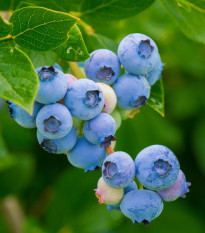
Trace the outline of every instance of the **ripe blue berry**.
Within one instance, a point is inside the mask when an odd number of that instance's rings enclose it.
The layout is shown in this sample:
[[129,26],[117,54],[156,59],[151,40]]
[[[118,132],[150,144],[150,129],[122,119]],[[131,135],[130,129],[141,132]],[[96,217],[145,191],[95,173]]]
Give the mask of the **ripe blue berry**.
[[118,56],[121,63],[125,69],[127,71],[132,74],[139,75],[144,75],[152,69],[153,69],[159,60],[160,59],[157,46],[153,40],[147,36],[139,33],[134,33],[125,37],[120,43],[118,49]]
[[158,194],[152,191],[148,190],[135,190],[128,192],[123,198],[120,205],[120,208],[123,214],[132,220],[133,224],[134,222],[138,224],[142,222],[146,225],[150,223],[150,221],[154,219],[159,216],[163,209],[163,204],[162,200]]
[[168,188],[173,185],[177,178],[179,173],[180,167],[179,163],[176,157],[171,150],[164,146],[160,145],[153,145],[148,147],[147,147],[140,152],[137,156],[135,160],[136,170],[136,175],[141,184],[147,188],[153,190],[162,190]]
[[54,63],[56,64],[53,64],[53,67],[58,69],[59,70],[63,72],[62,68],[61,67],[58,63]]
[[150,86],[154,85],[156,81],[157,81],[162,77],[161,74],[161,73],[163,69],[163,66],[166,65],[162,63],[161,60],[162,59],[160,59],[153,69],[146,74],[145,76]]
[[189,191],[188,187],[192,184],[190,182],[186,182],[186,179],[184,174],[180,169],[177,179],[173,185],[167,189],[158,191],[158,193],[161,197],[163,200],[168,201],[173,201],[180,197],[186,198],[184,197],[186,197],[185,193],[189,192]]
[[120,152],[115,152],[109,155],[105,160],[102,167],[102,175],[105,182],[110,186],[116,188],[123,188],[125,187],[134,179],[135,175],[135,167],[134,162],[130,156],[127,153],[119,151]]
[[85,61],[85,71],[88,78],[96,82],[102,82],[110,85],[110,84],[114,83],[117,78],[119,77],[121,70],[120,63],[117,56],[112,51],[105,49],[99,49],[94,51],[90,54],[90,58]]
[[50,139],[44,136],[37,130],[37,138],[40,145],[44,150],[50,153],[61,154],[69,151],[75,146],[77,139],[76,131],[75,130],[73,126],[72,128],[67,135],[61,138],[57,139]]
[[20,125],[25,128],[35,128],[36,126],[36,117],[39,111],[43,106],[43,105],[37,102],[34,102],[33,114],[31,115],[28,113],[23,109],[17,105],[9,101],[8,100],[9,107],[9,111],[11,118],[12,118]]
[[120,108],[125,109],[131,109],[138,108],[141,106],[146,104],[146,100],[149,98],[150,94],[150,87],[147,81],[144,76],[137,76],[130,74],[125,74],[120,77],[116,82],[113,87],[114,90],[117,96],[117,103]]
[[69,161],[73,166],[84,169],[87,171],[93,170],[99,167],[101,167],[101,165],[104,160],[106,155],[106,151],[104,147],[101,147],[98,145],[91,144],[91,143],[87,141],[85,137],[82,137],[78,138],[77,142],[74,148],[69,152],[67,156]]
[[103,111],[109,114],[111,114],[115,108],[117,103],[117,98],[115,92],[114,92],[113,88],[108,85],[104,83],[97,83],[100,87],[103,93],[104,97],[104,109]]
[[116,125],[114,120],[109,114],[105,113],[100,113],[98,116],[90,120],[85,122],[84,125],[83,129],[84,135],[89,142],[93,144],[99,144],[102,146],[107,146],[111,145],[111,141],[115,141],[116,139],[114,136],[114,135],[116,131]]
[[129,185],[124,188],[124,194],[125,194],[133,190],[137,190],[138,188],[138,187],[135,181],[133,181],[129,183]]
[[41,103],[46,104],[54,103],[60,100],[65,96],[67,89],[67,80],[63,72],[56,68],[52,66],[43,66],[45,67],[40,67],[36,69],[37,72],[39,77],[40,83],[40,84],[36,100]]
[[65,103],[67,107],[70,111],[73,116],[81,120],[89,120],[95,117],[102,111],[104,104],[104,98],[101,90],[97,84],[91,80],[87,79],[81,79],[72,83],[68,89],[67,93],[65,97]]
[[52,139],[56,139],[61,138],[67,135],[71,129],[73,125],[73,122],[72,117],[69,111],[64,105],[57,103],[53,104],[52,104],[44,106],[39,112],[36,119],[36,124],[38,129],[41,134],[48,138]]

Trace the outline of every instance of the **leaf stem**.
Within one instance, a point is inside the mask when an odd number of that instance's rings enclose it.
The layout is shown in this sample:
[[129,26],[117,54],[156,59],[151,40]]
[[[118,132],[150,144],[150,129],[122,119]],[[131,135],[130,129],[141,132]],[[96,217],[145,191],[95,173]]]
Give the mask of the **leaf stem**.
[[109,155],[115,152],[111,145],[109,146],[107,146],[106,149],[108,155]]
[[85,76],[80,69],[80,68],[77,63],[78,62],[68,62],[68,66],[69,65],[71,69],[71,73],[78,79],[86,78],[85,77]]

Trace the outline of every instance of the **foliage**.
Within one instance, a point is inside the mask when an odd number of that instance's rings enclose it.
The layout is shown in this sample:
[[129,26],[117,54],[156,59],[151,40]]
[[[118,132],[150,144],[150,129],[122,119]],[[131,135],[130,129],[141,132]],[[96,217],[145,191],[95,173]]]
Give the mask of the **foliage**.
[[[126,151],[134,158],[141,149],[152,144],[163,144],[175,151],[189,180],[193,183],[190,194],[186,202],[178,201],[174,204],[166,206],[166,210],[158,220],[147,227],[133,225],[118,212],[107,212],[106,207],[99,207],[92,191],[96,186],[96,182],[100,175],[99,171],[90,174],[86,174],[70,167],[65,156],[48,155],[39,148],[35,139],[35,130],[28,131],[18,126],[10,120],[5,105],[0,106],[0,171],[1,175],[0,184],[1,189],[0,194],[2,199],[9,195],[14,195],[20,199],[26,215],[24,232],[68,233],[75,232],[88,233],[134,232],[138,231],[147,233],[164,232],[190,232],[203,233],[205,230],[203,222],[205,209],[203,184],[205,176],[204,144],[205,132],[205,125],[204,121],[205,113],[204,81],[205,68],[204,64],[205,42],[204,30],[205,26],[205,1],[192,0],[155,1],[149,0],[144,1],[138,0],[129,1],[121,0],[104,1],[64,0],[60,1],[54,0],[22,0],[1,0],[0,10],[4,11],[9,10],[13,13],[10,18],[9,23],[0,18],[0,97],[11,100],[30,112],[38,89],[38,80],[34,68],[43,65],[52,65],[56,62],[63,64],[65,70],[68,69],[67,61],[81,61],[87,58],[89,53],[95,49],[102,48],[108,48],[116,53],[119,41],[129,33],[140,32],[148,35],[156,41],[165,66],[162,81],[157,82],[152,88],[151,97],[147,104],[164,116],[164,94],[166,104],[165,108],[166,118],[160,116],[146,106],[141,108],[141,113],[136,115],[134,119],[124,122],[117,136],[117,145],[116,149]],[[1,212],[0,217],[0,231],[7,233],[9,228],[5,223]],[[36,13],[41,14],[46,17],[37,17]],[[42,35],[42,30],[47,33]]]

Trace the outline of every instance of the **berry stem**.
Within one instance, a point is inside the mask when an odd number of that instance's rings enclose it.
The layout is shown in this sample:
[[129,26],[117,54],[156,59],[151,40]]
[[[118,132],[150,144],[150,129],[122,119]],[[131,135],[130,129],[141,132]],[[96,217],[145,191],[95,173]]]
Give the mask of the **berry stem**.
[[68,62],[69,67],[70,66],[72,74],[78,79],[80,79],[85,78],[85,76],[80,69],[80,68],[77,63],[78,62]]
[[136,109],[132,110],[129,114],[129,118],[133,119],[135,115],[139,113],[140,111],[139,107],[138,109]]
[[111,145],[109,146],[107,146],[106,149],[108,155],[109,155],[115,152]]
[[136,177],[136,182],[138,186],[139,189],[143,189],[143,185],[141,184],[137,178]]

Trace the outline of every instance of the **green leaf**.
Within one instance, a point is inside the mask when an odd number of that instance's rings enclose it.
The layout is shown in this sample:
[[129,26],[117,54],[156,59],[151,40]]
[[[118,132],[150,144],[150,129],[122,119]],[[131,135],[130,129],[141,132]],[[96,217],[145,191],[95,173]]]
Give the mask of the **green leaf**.
[[194,0],[190,1],[186,0],[177,0],[171,1],[167,0],[163,0],[162,2],[170,14],[181,30],[187,37],[195,41],[205,44],[205,32],[204,28],[205,22],[205,6],[204,1],[200,1]]
[[105,48],[103,49],[108,49],[114,52],[115,53],[117,53],[118,43],[109,39],[108,38],[103,36],[99,34],[90,34],[92,35],[88,35],[88,39],[90,47],[92,51],[98,49]]
[[83,61],[89,57],[89,53],[88,52],[85,44],[80,30],[77,25],[75,25],[70,32],[68,40],[60,47],[56,50],[56,51],[62,59],[70,61]]
[[45,7],[55,10],[66,12],[71,12],[71,13],[80,17],[86,21],[88,20],[91,23],[97,20],[98,22],[100,21],[105,22],[103,21],[117,20],[130,17],[130,16],[135,15],[139,13],[151,5],[155,0],[128,0],[130,1],[124,0],[87,0],[68,0],[70,1],[64,0],[61,1],[57,0],[48,1],[50,0],[41,1],[43,0],[27,0],[27,2],[31,2],[34,4]]
[[17,104],[24,109],[30,113],[32,113],[33,107],[33,103],[37,94],[39,82],[38,77],[32,64],[30,60],[27,55],[17,48],[13,47],[12,42],[0,42],[0,97],[5,98],[3,99],[9,100]]
[[22,0],[5,0],[7,1],[2,0],[0,3],[0,10],[3,11],[14,10],[16,7],[21,1]]
[[164,117],[164,91],[163,84],[162,80],[158,80],[151,88],[151,93],[149,98],[147,102],[147,104],[157,112]]
[[86,0],[88,1],[82,1],[82,3],[80,17],[86,21],[88,20],[91,24],[94,21],[103,21],[118,20],[130,17],[139,13],[151,5],[154,1],[155,0],[128,0],[130,1],[124,0],[94,0],[96,1],[90,0]]
[[28,6],[30,7],[25,7],[15,11],[11,16],[10,20],[13,24],[13,30],[11,34],[16,43],[23,47],[33,50],[42,51],[46,51],[54,49],[58,47],[62,44],[67,40],[67,35],[75,24],[78,19],[68,14],[55,11],[40,7]]
[[29,4],[29,3],[33,5],[39,6],[43,6],[43,7],[59,11],[65,12],[76,11],[80,11],[80,7],[82,3],[83,0],[64,0],[59,1],[59,0],[26,0],[26,3]]
[[32,62],[33,66],[36,68],[42,66],[50,66],[54,64],[58,59],[58,55],[53,51],[49,51],[45,52],[29,50],[22,47],[21,46],[21,50],[23,50],[28,56]]
[[6,37],[10,32],[12,28],[12,25],[10,23],[6,23],[1,15],[0,16],[0,37],[3,38],[1,37]]

